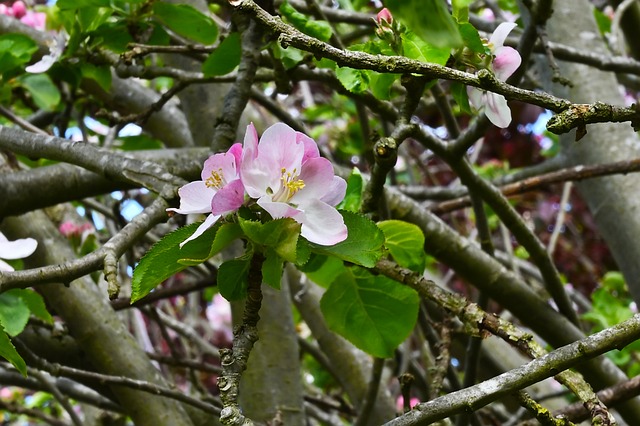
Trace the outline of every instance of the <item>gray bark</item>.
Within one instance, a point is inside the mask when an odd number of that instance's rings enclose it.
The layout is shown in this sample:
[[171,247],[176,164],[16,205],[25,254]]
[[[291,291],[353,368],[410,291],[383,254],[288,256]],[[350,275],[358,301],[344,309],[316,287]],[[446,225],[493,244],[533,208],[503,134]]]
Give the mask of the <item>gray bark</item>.
[[[640,233],[640,199],[638,192],[640,185],[640,174],[592,179],[587,182],[577,184],[578,190],[587,203],[599,230],[608,244],[617,263],[624,275],[636,303],[640,303],[640,247],[638,240]],[[561,137],[562,148],[571,165],[604,163],[640,157],[640,145],[636,134],[630,126],[625,124],[598,124],[588,126],[586,136],[578,142],[574,142],[575,132]],[[547,27],[550,40],[560,42],[577,49],[605,55],[609,54],[593,17],[591,3],[586,0],[568,0],[554,3],[555,12]],[[575,103],[591,103],[597,101],[618,105],[624,104],[615,75],[583,65],[559,62],[562,76],[573,82],[573,87],[569,88],[552,83],[546,78],[545,89],[556,95],[564,97]]]

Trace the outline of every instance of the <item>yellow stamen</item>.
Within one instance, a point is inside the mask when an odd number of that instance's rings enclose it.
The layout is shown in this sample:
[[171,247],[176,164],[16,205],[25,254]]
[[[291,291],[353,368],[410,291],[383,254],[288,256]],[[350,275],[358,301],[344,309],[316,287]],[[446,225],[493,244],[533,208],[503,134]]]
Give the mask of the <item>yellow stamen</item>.
[[222,170],[220,167],[217,171],[212,171],[211,176],[206,179],[205,181],[205,185],[210,188],[219,189],[221,188],[223,183]]
[[287,172],[286,168],[281,168],[281,175],[282,189],[278,192],[280,192],[279,196],[273,198],[279,198],[279,201],[286,201],[290,200],[293,195],[297,192],[305,187],[304,180],[300,179],[296,169],[291,172]]

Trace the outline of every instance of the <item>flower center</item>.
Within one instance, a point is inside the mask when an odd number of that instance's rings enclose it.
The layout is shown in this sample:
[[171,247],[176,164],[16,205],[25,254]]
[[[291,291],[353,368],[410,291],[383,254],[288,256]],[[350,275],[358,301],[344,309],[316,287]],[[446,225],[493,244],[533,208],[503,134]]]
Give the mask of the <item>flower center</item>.
[[219,189],[222,188],[223,184],[223,179],[222,170],[220,167],[219,169],[211,172],[211,176],[206,179],[205,181],[205,185],[209,188]]
[[272,200],[278,202],[288,202],[294,194],[305,187],[304,180],[300,179],[296,169],[289,173],[285,168],[281,168],[281,176],[280,180],[282,185],[280,190],[273,196]]

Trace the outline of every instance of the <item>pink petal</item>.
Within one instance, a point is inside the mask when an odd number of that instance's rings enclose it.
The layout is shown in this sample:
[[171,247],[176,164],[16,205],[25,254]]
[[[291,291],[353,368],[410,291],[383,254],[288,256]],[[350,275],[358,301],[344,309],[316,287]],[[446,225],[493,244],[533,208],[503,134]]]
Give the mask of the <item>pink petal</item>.
[[[302,220],[301,235],[309,241],[317,244],[326,246],[333,245],[345,240],[348,232],[346,226],[342,217],[335,208],[319,200],[314,200],[309,203],[304,205],[304,213]],[[300,220],[294,217],[294,219],[300,222]]]
[[243,159],[248,157],[253,158],[257,157],[258,151],[257,149],[259,141],[256,129],[251,122],[247,127],[243,143]]
[[290,127],[283,123],[277,123],[266,129],[262,136],[258,148],[259,151],[258,156],[264,161],[263,166],[276,168],[279,172],[283,168],[292,173],[294,169],[300,172],[303,157],[305,153],[304,143],[298,143],[296,132]]
[[216,174],[222,179],[219,185],[223,186],[227,182],[236,179],[238,175],[238,172],[236,166],[236,158],[232,153],[226,152],[228,153],[221,153],[210,156],[205,162],[201,176],[204,182],[213,175]]
[[300,210],[296,209],[285,203],[279,202],[272,202],[270,197],[266,196],[259,199],[256,203],[259,205],[266,211],[270,214],[273,219],[288,217],[296,219],[302,213]]
[[508,106],[506,99],[501,95],[489,92],[486,93],[486,107],[484,112],[492,123],[498,127],[503,128],[507,128],[511,122],[511,112]]
[[326,158],[316,157],[308,160],[302,167],[302,171],[298,177],[304,182],[304,187],[292,196],[291,203],[296,204],[303,203],[308,200],[322,198],[328,192],[334,176],[334,172],[332,164]]
[[[252,198],[259,198],[267,194],[267,189],[271,186],[278,186],[280,181],[281,174],[280,169],[263,165],[264,162],[259,158],[253,159],[244,156],[243,160],[240,175],[242,181],[246,192]],[[277,192],[277,189],[272,188],[273,192]]]
[[173,211],[180,214],[205,213],[209,213],[211,209],[211,201],[216,192],[214,189],[207,187],[203,181],[195,181],[185,185],[178,190],[178,193],[180,197],[180,206],[178,209],[174,208],[168,208],[167,211]]
[[202,235],[205,231],[212,227],[219,219],[222,216],[218,215],[209,215],[205,220],[196,230],[191,236],[178,245],[182,248],[186,243],[195,239]]
[[498,79],[504,81],[514,73],[518,68],[522,61],[518,51],[510,47],[506,46],[507,47],[502,47],[496,51],[495,55],[496,55],[492,63],[493,72]]
[[338,176],[334,176],[332,181],[327,192],[320,200],[331,206],[335,206],[343,200],[346,194],[346,190],[347,184],[345,180]]
[[489,40],[490,46],[492,46],[493,53],[503,46],[506,39],[508,35],[517,25],[516,23],[508,22],[502,22],[496,29],[491,36]]
[[301,132],[296,132],[296,142],[298,143],[302,142],[304,146],[304,154],[302,160],[303,165],[307,160],[311,158],[315,158],[320,156],[318,147],[316,143],[313,139]]
[[231,146],[227,153],[233,155],[235,159],[236,168],[239,170],[241,165],[243,150],[242,144],[238,143],[236,143]]
[[13,241],[8,241],[4,237],[5,241],[0,242],[0,258],[7,259],[19,259],[27,257],[31,255],[36,249],[38,244],[36,240],[32,238],[20,239]]
[[211,212],[215,215],[223,215],[234,211],[240,208],[244,201],[244,187],[240,179],[236,179],[225,186],[214,195],[211,204]]

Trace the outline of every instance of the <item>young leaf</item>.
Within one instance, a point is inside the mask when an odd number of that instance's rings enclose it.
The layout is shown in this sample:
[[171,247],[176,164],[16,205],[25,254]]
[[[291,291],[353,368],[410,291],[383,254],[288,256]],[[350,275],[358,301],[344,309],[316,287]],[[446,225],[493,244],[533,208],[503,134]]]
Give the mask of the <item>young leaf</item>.
[[382,246],[384,242],[384,235],[380,229],[369,219],[362,215],[347,211],[340,210],[348,230],[348,235],[347,239],[333,246],[323,246],[310,244],[313,252],[321,254],[333,255],[343,260],[367,267],[373,267],[382,255]]
[[360,171],[356,168],[353,169],[347,180],[347,186],[345,198],[343,200],[338,206],[338,208],[353,212],[359,211],[362,203],[363,179]]
[[290,218],[279,219],[262,223],[257,221],[245,220],[240,218],[239,223],[246,236],[254,243],[260,246],[271,247],[283,258],[288,261],[294,263],[298,260],[296,252],[297,242],[300,232],[301,225]]
[[0,325],[10,336],[15,336],[22,332],[28,321],[30,313],[27,303],[20,297],[21,290],[11,290],[0,294]]
[[307,16],[299,12],[286,1],[280,5],[279,10],[280,12],[295,28],[304,33],[325,42],[331,38],[332,33],[331,26],[325,21],[309,20]]
[[459,29],[461,34],[464,41],[465,46],[474,52],[480,54],[486,54],[486,48],[483,43],[477,30],[472,24],[467,22],[465,23],[459,23]]
[[201,264],[210,258],[219,253],[236,239],[240,238],[243,234],[242,230],[238,224],[234,223],[225,223],[220,226],[215,234],[210,248],[208,252],[204,257],[192,258],[184,257],[178,260],[179,264],[190,266]]
[[397,346],[408,337],[415,324],[420,301],[418,294],[413,290],[383,276],[375,276],[360,268],[351,268],[336,279],[322,297],[320,306],[329,328],[343,336],[357,347],[376,357],[392,357]]
[[451,93],[454,99],[460,108],[461,111],[468,114],[472,114],[467,91],[467,86],[457,82],[451,83]]
[[270,248],[266,250],[265,257],[262,267],[263,282],[278,290],[280,289],[284,263],[284,260],[272,249]]
[[47,310],[44,300],[40,294],[32,290],[26,289],[22,290],[11,290],[7,293],[15,291],[18,296],[22,299],[27,306],[31,314],[49,323],[53,323],[53,319],[50,314]]
[[239,33],[235,32],[232,33],[222,41],[216,50],[212,52],[202,65],[202,71],[205,77],[223,75],[232,71],[239,65],[241,57],[241,43]]
[[9,361],[23,376],[27,377],[26,363],[18,353],[13,345],[10,340],[8,335],[0,328],[0,357],[2,357]]
[[336,69],[336,75],[338,79],[346,89],[354,93],[361,93],[367,90],[369,86],[369,81],[368,76],[366,70],[355,69],[346,67],[340,67]]
[[151,248],[140,261],[134,270],[132,281],[132,288],[131,303],[133,303],[146,295],[164,280],[187,267],[187,266],[178,262],[183,259],[206,259],[217,231],[221,225],[216,225],[208,230],[200,237],[187,243],[180,249],[180,244],[195,232],[200,223],[195,223],[176,230],[166,235]]
[[19,78],[21,84],[31,95],[34,101],[39,108],[49,111],[53,111],[60,102],[61,98],[60,93],[47,74],[30,74],[28,75],[24,75]]
[[428,43],[411,31],[406,31],[401,37],[403,43],[404,53],[406,57],[428,63],[435,63],[440,65],[444,65],[450,57],[450,48],[446,47],[442,48],[435,47]]
[[170,29],[180,35],[200,43],[207,44],[212,44],[216,39],[218,35],[218,29],[213,20],[190,5],[182,4],[174,4],[163,2],[155,2],[153,5],[153,12],[156,18]]
[[89,63],[83,62],[81,65],[81,70],[83,78],[91,79],[98,83],[98,84],[105,92],[109,93],[111,87],[112,79],[111,68],[108,66],[97,66]]
[[386,0],[385,4],[391,11],[394,17],[399,19],[412,31],[429,44],[439,48],[458,48],[462,46],[462,40],[456,24],[448,10],[444,0]]
[[246,297],[247,291],[248,281],[247,281],[252,259],[252,253],[248,253],[239,258],[227,261],[221,264],[218,270],[217,281],[219,291],[222,296],[229,301],[241,300]]
[[397,220],[388,220],[378,223],[378,227],[383,231],[385,238],[385,246],[398,264],[417,272],[421,273],[424,271],[426,258],[424,250],[425,237],[421,229],[414,224]]

